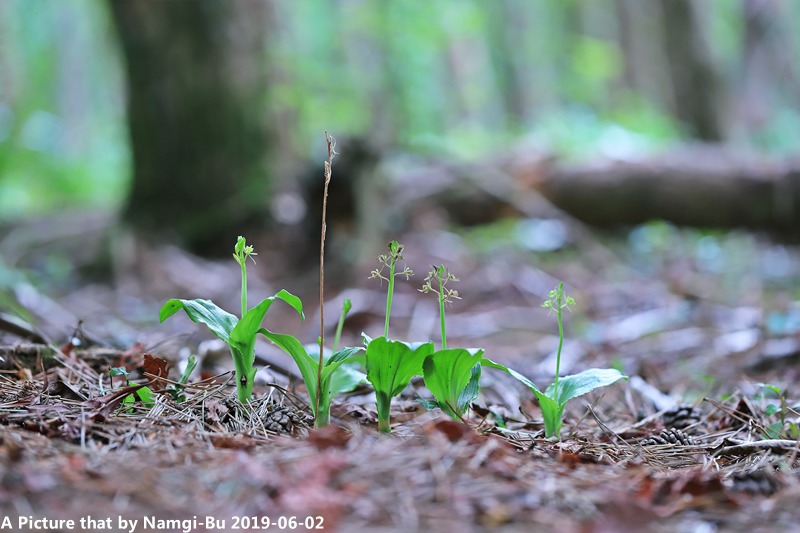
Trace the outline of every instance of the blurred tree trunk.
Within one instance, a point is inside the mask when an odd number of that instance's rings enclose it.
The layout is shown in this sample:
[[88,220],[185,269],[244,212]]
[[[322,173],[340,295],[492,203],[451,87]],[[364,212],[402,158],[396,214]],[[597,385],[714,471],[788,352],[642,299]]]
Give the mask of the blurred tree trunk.
[[528,122],[530,112],[533,107],[526,81],[530,67],[527,63],[526,53],[513,53],[524,46],[525,33],[529,31],[526,6],[512,0],[501,0],[482,4],[487,18],[487,43],[491,57],[491,63],[496,71],[495,75],[502,99],[508,128],[515,130]]
[[663,29],[660,24],[659,5],[637,0],[616,0],[615,6],[619,29],[620,49],[625,59],[623,63],[623,77],[626,86],[649,100],[658,107],[666,109],[674,108],[674,102],[669,89],[670,77],[664,50],[660,47],[660,34]]
[[744,0],[742,4],[743,36],[738,99],[739,114],[737,125],[746,132],[763,131],[777,112],[800,108],[800,71],[797,66],[796,56],[792,52],[796,46],[793,38],[795,18],[789,3],[758,0]]
[[264,87],[266,67],[264,59],[265,6],[259,1],[231,2],[227,0],[139,2],[124,0],[109,0],[127,64],[128,118],[134,165],[133,182],[122,218],[144,238],[176,241],[196,252],[207,253],[229,248],[242,226],[266,215],[268,190],[264,164],[267,140],[264,116]]
[[688,134],[702,141],[720,141],[723,137],[723,127],[721,121],[722,88],[710,56],[710,52],[705,39],[697,12],[701,6],[693,0],[661,0],[663,27],[662,37],[673,88],[675,114],[686,126]]

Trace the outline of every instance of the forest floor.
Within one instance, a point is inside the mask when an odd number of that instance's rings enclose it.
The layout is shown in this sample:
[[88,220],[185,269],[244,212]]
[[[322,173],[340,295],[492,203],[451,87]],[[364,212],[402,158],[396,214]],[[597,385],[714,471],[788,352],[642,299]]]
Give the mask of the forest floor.
[[[80,263],[73,251],[40,263],[21,256],[16,265],[29,267],[28,279],[5,272],[5,291],[49,342],[35,343],[7,330],[0,334],[0,529],[66,531],[217,531],[273,529],[343,531],[534,531],[627,532],[800,531],[797,390],[800,350],[799,251],[744,233],[708,233],[651,224],[613,235],[578,235],[565,223],[553,251],[531,250],[529,244],[554,233],[536,220],[507,220],[465,230],[416,232],[402,236],[409,264],[419,272],[410,282],[399,281],[392,319],[392,336],[408,340],[439,339],[436,301],[416,291],[429,264],[446,263],[459,277],[460,300],[447,309],[450,346],[476,346],[543,386],[552,380],[557,333],[556,319],[538,306],[560,279],[578,302],[567,316],[562,374],[572,374],[591,367],[619,367],[630,378],[570,403],[560,441],[544,439],[541,413],[531,391],[490,368],[483,371],[481,393],[463,424],[423,408],[414,399],[427,393],[417,380],[394,403],[392,435],[377,432],[374,397],[365,385],[334,401],[331,426],[314,431],[302,384],[290,359],[265,343],[257,346],[261,371],[253,405],[246,412],[236,403],[226,355],[199,326],[182,317],[157,325],[158,307],[169,297],[203,297],[235,310],[238,302],[238,273],[235,263],[202,261],[175,249],[140,250],[112,284],[89,283],[67,275],[51,284],[60,265]],[[285,288],[306,301],[306,324],[276,307],[267,318],[270,329],[294,333],[312,342],[318,334],[314,274],[289,269],[278,252],[257,241],[258,267],[253,267],[251,302]],[[367,276],[374,265],[351,265],[338,274],[331,270],[327,316],[333,322],[344,297],[354,302],[342,339],[357,346],[361,331],[378,336],[383,326],[384,289]],[[145,352],[169,362],[173,381],[190,351],[205,358],[178,403],[170,393],[157,394],[153,406],[122,402],[127,394],[109,379],[109,368],[126,366],[132,382],[145,384]],[[43,518],[75,523],[31,522]],[[157,380],[151,389],[170,388]]]

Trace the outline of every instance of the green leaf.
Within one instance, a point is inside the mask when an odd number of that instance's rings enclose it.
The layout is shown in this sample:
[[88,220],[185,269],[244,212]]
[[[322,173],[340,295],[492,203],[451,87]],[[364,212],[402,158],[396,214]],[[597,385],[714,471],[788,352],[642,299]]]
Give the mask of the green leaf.
[[153,393],[150,388],[145,386],[137,390],[136,393],[141,401],[146,405],[151,406],[154,404]]
[[428,400],[420,398],[417,398],[416,401],[422,405],[425,409],[430,411],[434,409],[439,408],[439,404],[437,400]]
[[627,379],[627,377],[615,369],[589,369],[577,374],[561,378],[558,382],[558,391],[554,390],[555,383],[551,384],[545,391],[545,395],[553,399],[558,403],[563,405],[570,400],[588,393],[598,388],[610,385],[621,379]]
[[554,436],[559,437],[563,421],[563,413],[566,403],[560,404],[540,391],[534,390],[542,412],[545,428],[545,436],[549,438]]
[[781,410],[780,406],[773,404],[768,404],[765,408],[764,410],[766,415],[770,416],[780,412]]
[[530,388],[535,393],[541,393],[541,392],[532,381],[523,375],[512,369],[504,365],[495,362],[487,358],[483,358],[481,362],[482,366],[486,366],[492,368],[500,370],[510,375]]
[[326,360],[324,364],[324,371],[330,367],[334,365],[337,367],[356,354],[360,352],[364,351],[364,349],[360,347],[347,347],[339,350]]
[[348,358],[363,350],[363,348],[357,347],[347,347],[349,348],[344,348],[338,351],[329,358],[324,364],[322,371],[322,381],[325,383],[329,383],[333,375]]
[[423,343],[407,343],[379,337],[369,341],[366,352],[367,378],[375,389],[380,431],[390,432],[390,413],[391,399],[402,391],[408,384],[411,378],[422,373],[422,365],[426,357],[434,352],[434,344],[430,341]]
[[246,313],[231,331],[229,340],[236,370],[237,387],[240,399],[243,403],[249,400],[252,393],[253,382],[256,371],[253,366],[255,355],[254,351],[257,334],[265,315],[276,298],[287,303],[297,311],[303,319],[302,305],[299,299],[285,290],[282,290],[274,296],[265,299]]
[[308,391],[311,405],[313,410],[316,405],[317,391],[318,363],[306,350],[299,340],[290,335],[280,334],[262,328],[258,331],[293,358],[297,365]]
[[191,374],[197,366],[198,362],[196,357],[194,355],[190,355],[187,361],[187,365],[182,374],[179,380],[179,385],[185,385],[188,381]]
[[783,423],[779,422],[776,422],[764,428],[764,432],[763,435],[770,439],[779,439],[782,437],[781,433],[783,429]]
[[543,394],[529,379],[512,369],[488,359],[484,358],[481,365],[504,371],[529,387],[537,397],[543,414],[545,425],[545,433],[548,438],[559,434],[561,429],[563,413],[566,404],[570,399],[575,398],[601,387],[609,385],[621,379],[628,379],[622,373],[615,369],[590,369],[575,375],[569,376],[559,379],[557,397],[554,390],[555,383],[550,385]]
[[330,388],[330,396],[332,398],[341,393],[351,392],[359,386],[367,383],[366,374],[358,370],[348,363],[338,368],[338,370],[331,375]]
[[438,351],[425,358],[423,365],[423,373],[426,386],[437,399],[439,407],[447,414],[453,418],[460,419],[466,411],[470,402],[476,398],[479,390],[480,364],[485,350],[479,349],[447,349]]
[[[318,357],[308,353],[307,347],[302,345],[295,337],[289,335],[274,333],[261,327],[259,332],[292,357],[297,365],[308,391],[310,406],[317,420],[317,425],[324,425],[328,421],[331,397],[346,390],[352,390],[366,377],[351,368],[352,372],[336,372],[339,368],[350,357],[364,349],[359,347],[349,347],[332,354],[325,362],[320,376],[319,371]],[[323,393],[319,400],[319,412],[317,412],[318,378],[321,378],[321,384]],[[338,380],[334,380],[334,376],[340,376]]]
[[254,346],[256,336],[265,315],[271,306],[275,299],[280,299],[288,304],[297,311],[300,316],[304,319],[302,308],[302,304],[299,298],[284,290],[273,296],[265,299],[254,307],[249,310],[236,325],[230,334],[231,342],[235,342],[243,348],[249,346]]
[[119,367],[113,367],[109,369],[109,373],[110,377],[124,376],[126,377],[128,376],[128,372],[126,368],[127,367],[121,366]]
[[462,414],[466,411],[469,406],[478,396],[480,389],[480,382],[479,384],[482,368],[482,367],[478,362],[471,370],[470,380],[468,382],[466,387],[464,388],[459,396],[458,405],[461,406]]
[[[342,366],[348,358],[362,351],[364,348],[356,347],[348,347],[340,350],[333,354],[324,364],[322,372],[322,381],[323,391],[327,391],[327,394],[322,397],[325,407],[329,406],[331,399],[337,394],[346,390],[352,390],[367,377],[363,374],[351,368],[349,373]],[[333,386],[334,376],[339,376],[335,387]]]
[[302,321],[305,319],[303,311],[302,302],[300,298],[287,291],[283,289],[274,295],[274,298],[279,299],[283,301],[295,309],[300,316]]
[[433,343],[429,341],[424,343],[409,343],[379,337],[371,340],[366,350],[367,370],[368,380],[372,383],[376,390],[384,392],[391,397],[396,396],[405,389],[412,377],[422,374],[422,364],[426,357],[433,353],[434,349]]
[[162,307],[160,311],[160,322],[164,322],[168,318],[180,310],[183,309],[192,321],[205,324],[215,335],[226,343],[230,344],[230,336],[238,321],[237,317],[220,308],[210,300],[198,299],[193,300],[171,299],[166,302]]

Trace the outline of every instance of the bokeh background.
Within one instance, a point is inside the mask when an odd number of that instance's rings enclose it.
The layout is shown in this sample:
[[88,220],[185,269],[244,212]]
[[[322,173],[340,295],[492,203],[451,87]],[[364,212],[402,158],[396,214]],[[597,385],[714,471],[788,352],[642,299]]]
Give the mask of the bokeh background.
[[[562,1],[533,0],[459,1],[292,0],[137,2],[90,0],[4,0],[0,8],[0,220],[6,223],[64,208],[115,210],[124,208],[137,180],[159,180],[165,190],[174,182],[206,180],[199,169],[212,167],[216,182],[248,182],[250,190],[266,195],[260,184],[292,179],[305,161],[322,159],[323,131],[369,139],[382,154],[391,149],[474,161],[524,140],[562,156],[625,155],[695,139],[782,155],[796,154],[800,119],[799,34],[794,23],[800,15],[798,3],[778,0],[709,1],[671,0],[640,2],[633,0]],[[146,193],[134,208],[152,199]]]

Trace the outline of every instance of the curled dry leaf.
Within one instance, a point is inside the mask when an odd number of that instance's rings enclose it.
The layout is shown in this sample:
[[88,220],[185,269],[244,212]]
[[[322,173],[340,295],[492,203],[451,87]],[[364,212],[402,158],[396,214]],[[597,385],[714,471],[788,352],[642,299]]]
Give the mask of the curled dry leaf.
[[169,373],[169,365],[167,361],[162,358],[156,357],[148,353],[144,353],[144,373],[149,380],[149,384],[155,388],[159,388],[167,384],[163,378],[167,378]]

